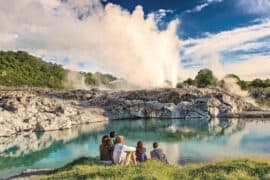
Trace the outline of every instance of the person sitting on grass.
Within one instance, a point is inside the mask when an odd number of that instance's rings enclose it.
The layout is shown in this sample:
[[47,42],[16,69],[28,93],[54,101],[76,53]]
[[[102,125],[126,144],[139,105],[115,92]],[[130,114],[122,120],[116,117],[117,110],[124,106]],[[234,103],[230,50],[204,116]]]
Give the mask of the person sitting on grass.
[[115,131],[111,131],[113,132],[110,132],[109,136],[110,134],[110,150],[111,158],[113,158],[113,153],[115,144],[117,143],[117,139]]
[[103,161],[112,161],[112,159],[110,149],[110,139],[108,135],[106,135],[102,137],[102,142],[99,149],[100,151],[100,160]]
[[[122,164],[120,165],[128,164],[131,156],[131,163],[135,165],[136,163],[136,157],[135,153],[136,149],[137,148],[131,147],[124,145],[124,136],[118,136],[117,138],[117,142],[114,147],[113,156],[113,162],[116,164]],[[128,154],[129,156],[126,155]]]
[[116,132],[115,131],[111,131],[113,132],[110,132],[111,146],[114,146],[117,142]]
[[139,162],[143,162],[147,160],[146,149],[144,146],[142,141],[138,141],[137,143],[136,152],[136,160]]
[[153,149],[150,153],[151,157],[151,159],[158,160],[165,163],[168,163],[167,159],[165,154],[161,148],[158,148],[158,144],[159,143],[155,142],[153,144]]

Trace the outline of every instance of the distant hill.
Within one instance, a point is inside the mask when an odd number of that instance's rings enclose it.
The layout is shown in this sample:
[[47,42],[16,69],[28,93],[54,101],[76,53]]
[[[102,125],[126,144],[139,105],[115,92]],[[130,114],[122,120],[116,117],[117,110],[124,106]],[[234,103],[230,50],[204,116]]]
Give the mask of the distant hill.
[[[67,76],[70,70],[65,69],[60,65],[44,61],[37,57],[31,55],[26,52],[22,51],[12,52],[14,51],[0,51],[0,86],[20,86],[41,87],[45,87],[59,89],[68,88],[67,83]],[[88,85],[96,86],[106,84],[116,79],[116,78],[111,75],[107,74],[97,73],[91,73],[77,72],[81,75],[84,76],[85,82]]]

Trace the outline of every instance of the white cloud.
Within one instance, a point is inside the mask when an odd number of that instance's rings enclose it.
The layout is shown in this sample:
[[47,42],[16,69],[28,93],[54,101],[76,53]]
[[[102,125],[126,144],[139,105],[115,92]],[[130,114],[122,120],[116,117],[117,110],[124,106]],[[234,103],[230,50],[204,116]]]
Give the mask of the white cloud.
[[[222,57],[222,53],[227,52],[239,50],[248,51],[252,49],[256,49],[260,48],[265,47],[270,43],[269,40],[261,41],[261,39],[270,36],[270,20],[265,20],[260,24],[243,27],[234,29],[229,31],[225,31],[217,34],[211,34],[204,38],[198,39],[189,39],[181,43],[183,44],[184,58],[188,58],[192,59],[193,63],[195,62],[199,63],[204,62],[205,66],[213,69],[220,78],[229,72],[232,73],[229,69],[224,67],[220,62]],[[248,60],[252,59],[253,65],[253,68],[261,69],[265,70],[260,73],[256,71],[256,73],[254,71],[249,73],[254,75],[257,73],[258,77],[262,76],[262,74],[269,74],[270,70],[269,64],[265,63],[259,63],[259,61],[253,61],[257,58],[261,61],[263,55],[259,53],[258,58],[251,55],[247,55],[246,62],[250,62]],[[243,73],[245,69],[239,68],[241,65],[232,64],[231,68],[235,70],[234,73],[247,77],[247,72]],[[269,60],[269,57],[265,56],[263,62]],[[232,68],[232,66],[236,66],[238,68]],[[234,60],[231,58],[230,62]],[[256,66],[253,64],[257,62]],[[242,61],[243,64],[246,61]],[[268,70],[265,69],[267,66]]]
[[[139,6],[131,13],[116,5],[108,4],[104,8],[98,0],[68,0],[64,3],[60,4],[58,0],[44,0],[40,1],[32,0],[0,0],[0,49],[9,50],[26,50],[37,55],[43,55],[59,57],[68,57],[72,60],[73,64],[83,60],[91,64],[95,63],[138,85],[147,86],[162,86],[165,80],[169,80],[176,84],[177,79],[177,75],[180,68],[179,61],[179,40],[176,34],[177,21],[172,21],[164,31],[159,31],[153,13],[145,18],[143,8]],[[82,22],[76,17],[81,17]],[[161,13],[165,12],[161,9]]]
[[189,13],[193,13],[202,11],[203,9],[214,3],[220,3],[224,1],[222,0],[206,0],[205,2],[196,6],[192,9],[189,9],[183,12],[182,15],[182,16]]
[[270,78],[270,56],[253,56],[244,61],[240,62],[236,62],[231,64],[225,65],[224,68],[227,73],[232,73],[237,74],[241,77],[245,79],[250,80],[260,77],[261,78]]
[[198,39],[190,39],[184,42],[184,46],[189,44],[193,45],[194,43],[194,46],[186,51],[187,54],[194,54],[199,56],[203,56],[209,54],[209,52],[220,52],[224,50],[227,50],[234,47],[249,41],[254,41],[260,38],[266,37],[270,35],[270,20],[267,21],[257,25],[253,25],[245,27],[239,28],[234,29],[229,31],[225,31],[214,35],[210,34],[206,38]]
[[270,42],[246,42],[248,43],[244,43],[237,45],[239,46],[235,46],[231,48],[230,47],[230,51],[248,51],[262,48],[267,47],[269,47],[270,43]]
[[163,19],[166,15],[174,13],[174,11],[169,9],[159,9],[159,10],[152,13],[153,16],[154,14],[155,21],[159,23],[161,23]]
[[241,8],[245,10],[245,12],[253,13],[258,14],[270,14],[270,1],[268,0],[240,0],[238,4],[240,7]]

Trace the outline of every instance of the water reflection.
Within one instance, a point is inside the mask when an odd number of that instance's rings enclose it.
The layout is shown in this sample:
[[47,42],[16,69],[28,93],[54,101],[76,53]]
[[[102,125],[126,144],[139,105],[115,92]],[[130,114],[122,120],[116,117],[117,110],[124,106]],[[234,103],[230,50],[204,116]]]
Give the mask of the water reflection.
[[27,168],[52,168],[59,167],[81,156],[97,156],[99,142],[102,136],[113,130],[124,135],[126,139],[126,144],[135,146],[137,140],[143,140],[149,153],[153,141],[158,141],[167,154],[170,163],[179,164],[192,163],[246,156],[270,156],[270,120],[253,120],[237,119],[221,120],[217,119],[207,120],[160,120],[152,119],[150,120],[116,121],[79,126],[66,131],[55,131],[40,133],[29,133],[14,137],[0,139],[0,177],[6,177],[18,173]]

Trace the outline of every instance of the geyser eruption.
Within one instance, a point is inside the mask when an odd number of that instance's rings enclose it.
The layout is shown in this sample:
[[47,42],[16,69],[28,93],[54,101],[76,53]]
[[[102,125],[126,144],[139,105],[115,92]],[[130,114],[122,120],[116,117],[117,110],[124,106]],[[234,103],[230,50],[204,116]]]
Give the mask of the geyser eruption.
[[142,8],[143,7],[137,6],[135,10],[130,14],[119,7],[111,4],[108,4],[105,9],[102,17],[100,20],[101,25],[95,27],[101,30],[103,35],[95,44],[102,44],[101,49],[96,49],[97,53],[95,53],[95,59],[106,68],[116,73],[121,77],[128,80],[130,83],[141,86],[163,86],[165,81],[170,80],[174,86],[176,84],[180,58],[178,51],[179,50],[178,43],[179,41],[176,35],[176,26],[178,22],[174,21],[169,24],[167,29],[161,32],[158,29],[153,15],[149,15],[145,20]]
[[[26,50],[36,55],[40,55],[55,56],[60,58],[67,57],[71,59],[71,63],[74,67],[80,62],[87,62],[98,65],[135,85],[142,87],[157,87],[164,86],[166,81],[170,81],[174,87],[177,82],[180,67],[179,40],[176,34],[177,24],[177,20],[170,22],[165,30],[159,30],[155,17],[155,13],[145,14],[141,6],[137,6],[132,13],[123,9],[119,6],[109,3],[104,7],[99,0],[68,0],[64,1],[54,0],[44,0],[40,1],[32,0],[8,1],[0,1],[0,17],[7,17],[7,19],[0,18],[0,24],[5,24],[0,30],[0,34],[9,34],[8,39],[0,39],[0,49],[21,49]],[[21,24],[20,30],[16,29],[15,24]],[[12,9],[9,7],[17,7]],[[5,12],[5,16],[1,15]]]

